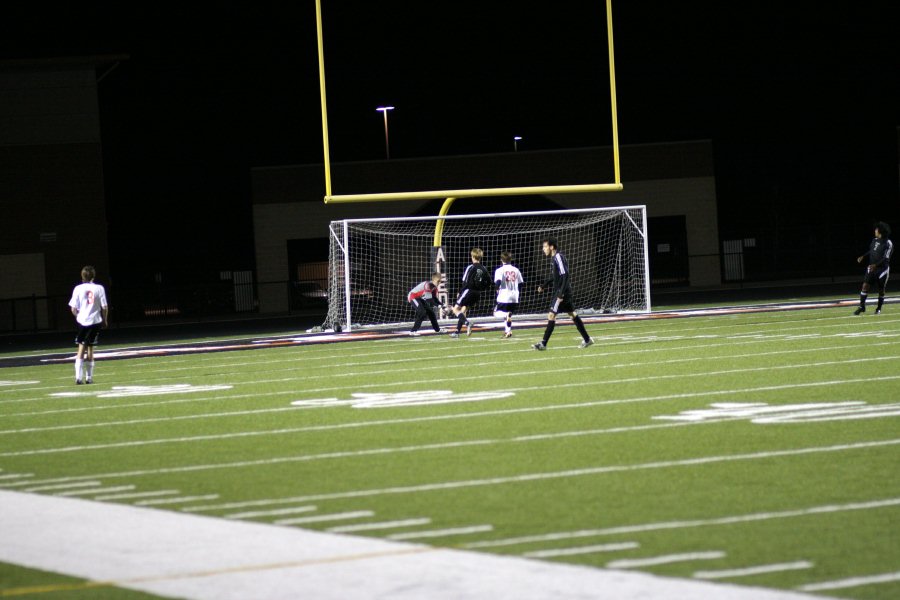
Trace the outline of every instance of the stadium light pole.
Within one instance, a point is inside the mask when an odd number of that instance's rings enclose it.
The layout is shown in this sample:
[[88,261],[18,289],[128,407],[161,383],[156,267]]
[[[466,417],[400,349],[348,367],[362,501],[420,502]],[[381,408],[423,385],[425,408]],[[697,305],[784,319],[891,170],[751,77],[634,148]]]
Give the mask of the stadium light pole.
[[392,110],[396,107],[392,106],[383,106],[376,108],[376,111],[382,112],[384,117],[385,146],[386,148],[386,158],[389,159],[390,157],[389,145],[388,122],[388,111]]
[[514,150],[516,153],[518,149],[517,146],[518,141],[522,140],[523,138],[520,136],[514,136]]

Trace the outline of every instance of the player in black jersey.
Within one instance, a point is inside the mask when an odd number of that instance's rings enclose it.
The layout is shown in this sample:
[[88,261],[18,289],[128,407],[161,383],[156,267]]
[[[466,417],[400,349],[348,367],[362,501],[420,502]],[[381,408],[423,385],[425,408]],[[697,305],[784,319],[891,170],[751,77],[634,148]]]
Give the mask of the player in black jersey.
[[860,264],[868,257],[868,264],[860,296],[860,305],[854,312],[855,316],[865,312],[868,292],[872,286],[877,286],[879,295],[875,315],[881,314],[887,282],[889,278],[890,266],[890,260],[893,249],[893,243],[889,238],[891,234],[890,226],[883,222],[878,222],[875,227],[874,237],[870,243],[868,251],[857,259]]
[[450,337],[458,338],[462,328],[465,324],[467,337],[471,335],[472,325],[467,316],[468,312],[478,304],[481,292],[492,287],[490,274],[481,262],[483,258],[483,250],[474,247],[470,252],[472,264],[468,265],[462,276],[463,287],[450,311],[458,318],[456,330],[450,333]]
[[568,264],[565,258],[558,248],[558,241],[553,237],[543,240],[543,253],[551,258],[552,266],[552,278],[538,288],[538,292],[542,292],[545,286],[553,292],[552,302],[548,316],[548,321],[542,341],[532,345],[534,349],[541,351],[545,350],[554,329],[557,314],[562,311],[569,314],[583,339],[580,347],[585,348],[593,344],[593,339],[589,336],[581,319],[575,311],[573,300],[574,295],[570,280]]

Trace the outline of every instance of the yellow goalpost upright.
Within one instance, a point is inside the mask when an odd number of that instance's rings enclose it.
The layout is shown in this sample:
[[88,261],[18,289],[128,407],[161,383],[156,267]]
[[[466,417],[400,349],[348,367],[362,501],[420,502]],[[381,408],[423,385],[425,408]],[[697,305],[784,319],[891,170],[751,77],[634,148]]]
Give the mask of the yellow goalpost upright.
[[614,58],[611,0],[606,0],[607,39],[608,43],[614,179],[613,182],[589,184],[460,189],[417,191],[403,191],[383,193],[351,194],[333,194],[332,182],[327,111],[321,0],[316,0],[317,34],[324,156],[325,192],[324,200],[325,204],[413,200],[426,200],[438,198],[454,198],[488,196],[523,195],[622,191],[623,187],[620,177]]

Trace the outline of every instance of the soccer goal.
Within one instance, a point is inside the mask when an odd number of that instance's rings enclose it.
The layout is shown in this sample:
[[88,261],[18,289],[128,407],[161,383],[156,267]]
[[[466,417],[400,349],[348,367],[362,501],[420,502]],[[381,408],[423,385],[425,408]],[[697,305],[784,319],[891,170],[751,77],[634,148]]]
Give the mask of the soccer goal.
[[[436,271],[443,274],[440,290],[442,301],[452,303],[461,287],[461,274],[471,262],[470,250],[477,247],[484,251],[484,264],[493,275],[502,251],[513,253],[512,263],[522,271],[525,282],[520,298],[520,317],[545,315],[551,301],[548,290],[538,294],[537,287],[551,277],[551,263],[542,253],[541,241],[547,237],[555,237],[568,261],[578,310],[582,313],[650,312],[646,206],[623,207],[491,214],[341,220],[330,223],[329,307],[325,327],[348,331],[361,327],[402,326],[411,323],[415,315],[406,300],[408,291]],[[496,295],[489,289],[469,317],[492,317]]]

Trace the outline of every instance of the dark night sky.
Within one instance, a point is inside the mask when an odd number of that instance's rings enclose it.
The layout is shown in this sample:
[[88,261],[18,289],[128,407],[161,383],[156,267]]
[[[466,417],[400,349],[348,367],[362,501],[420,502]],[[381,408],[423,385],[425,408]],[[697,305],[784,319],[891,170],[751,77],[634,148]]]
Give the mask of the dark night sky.
[[[888,4],[787,2],[720,3],[618,0],[613,4],[620,139],[621,144],[705,138],[714,140],[721,224],[725,232],[744,236],[739,227],[765,226],[773,211],[789,224],[858,222],[867,229],[871,219],[898,217],[897,127],[900,123],[900,45]],[[217,6],[214,10],[186,7],[108,8],[38,17],[5,18],[0,26],[3,59],[115,52],[132,57],[103,80],[99,87],[113,265],[124,258],[148,268],[253,268],[249,175],[250,166],[322,162],[314,3],[310,0],[279,8]],[[374,107],[387,102],[398,108],[389,115],[393,158],[511,151],[513,135],[522,135],[521,150],[607,145],[610,140],[604,1],[584,0],[554,4],[493,2],[323,2],[332,161],[379,159],[384,155],[383,120]]]

